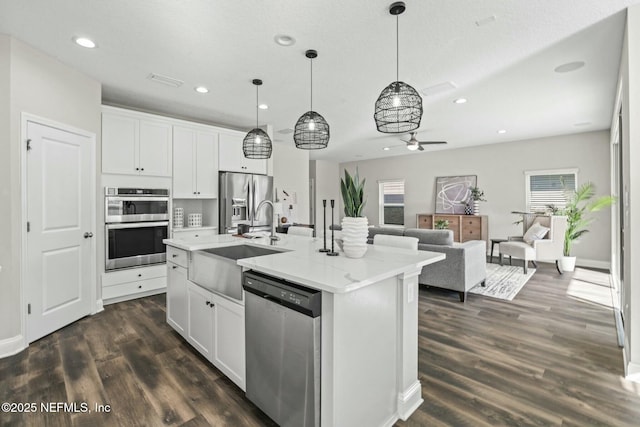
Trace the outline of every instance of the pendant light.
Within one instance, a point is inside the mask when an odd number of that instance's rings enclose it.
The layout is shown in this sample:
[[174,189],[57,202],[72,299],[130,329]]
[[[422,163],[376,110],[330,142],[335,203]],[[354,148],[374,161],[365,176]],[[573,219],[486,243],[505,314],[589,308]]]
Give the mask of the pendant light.
[[254,159],[267,159],[271,157],[272,149],[272,143],[267,133],[258,127],[258,112],[259,114],[258,90],[259,86],[263,84],[261,79],[255,79],[251,82],[256,86],[256,128],[255,128],[248,132],[243,141],[243,151],[245,158]]
[[414,88],[403,82],[399,81],[399,21],[398,16],[405,11],[405,2],[394,2],[389,9],[389,13],[396,16],[396,48],[397,52],[396,69],[396,81],[393,82],[382,91],[375,104],[375,110],[374,117],[378,131],[385,133],[405,133],[419,128],[423,111],[422,106],[422,98]]
[[310,110],[302,115],[298,120],[296,124],[293,138],[297,148],[310,150],[313,149],[322,149],[327,147],[330,135],[329,126],[325,119],[318,113],[313,110],[312,101],[313,103],[313,72],[312,63],[313,59],[317,57],[317,51],[313,50],[307,50],[304,55],[310,59],[311,69],[311,106]]

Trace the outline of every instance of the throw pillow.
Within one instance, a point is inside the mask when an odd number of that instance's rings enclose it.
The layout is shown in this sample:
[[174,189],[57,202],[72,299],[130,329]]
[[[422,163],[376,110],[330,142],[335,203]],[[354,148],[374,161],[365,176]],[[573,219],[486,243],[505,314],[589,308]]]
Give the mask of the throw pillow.
[[540,240],[544,238],[549,231],[551,229],[543,226],[538,223],[534,223],[527,231],[523,237],[523,239],[526,243],[530,245],[536,240]]

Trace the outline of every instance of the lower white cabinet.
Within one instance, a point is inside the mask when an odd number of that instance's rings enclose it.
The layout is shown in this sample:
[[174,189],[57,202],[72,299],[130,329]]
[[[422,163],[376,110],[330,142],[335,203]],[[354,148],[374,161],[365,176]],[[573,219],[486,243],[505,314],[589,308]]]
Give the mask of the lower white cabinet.
[[104,303],[108,304],[127,300],[164,292],[167,286],[166,267],[163,263],[145,267],[131,268],[102,273],[102,298]]
[[187,274],[187,268],[172,262],[167,262],[167,282],[172,285],[167,287],[167,322],[181,335],[186,339],[187,337],[187,321],[188,317],[187,304],[187,283],[188,279]]
[[[245,387],[245,335],[244,306],[226,299],[199,286],[192,282],[183,279],[180,265],[176,268],[170,267],[167,294],[168,313],[167,318],[168,323],[178,332],[184,335],[188,342],[244,391]],[[181,330],[179,317],[186,312],[186,327],[181,329],[186,332],[186,337]]]

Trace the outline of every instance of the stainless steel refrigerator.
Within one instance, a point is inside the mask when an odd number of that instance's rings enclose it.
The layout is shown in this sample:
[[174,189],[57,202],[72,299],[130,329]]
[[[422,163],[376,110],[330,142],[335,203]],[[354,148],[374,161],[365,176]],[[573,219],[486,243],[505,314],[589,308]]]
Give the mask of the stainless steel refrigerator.
[[227,172],[221,172],[219,178],[220,189],[219,194],[219,234],[236,234],[238,224],[249,224],[251,231],[271,230],[273,216],[271,206],[264,206],[256,213],[256,208],[263,199],[273,201],[273,178],[269,176]]

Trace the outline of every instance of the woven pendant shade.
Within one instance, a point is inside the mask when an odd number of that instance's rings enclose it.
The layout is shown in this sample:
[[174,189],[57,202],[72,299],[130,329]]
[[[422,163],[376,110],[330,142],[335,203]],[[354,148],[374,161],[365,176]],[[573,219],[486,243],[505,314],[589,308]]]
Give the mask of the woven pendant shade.
[[255,128],[248,132],[243,141],[243,153],[246,159],[270,159],[272,152],[272,143],[267,133],[258,127],[258,107],[259,103],[258,94],[258,87],[263,84],[261,79],[255,79],[251,82],[256,86],[256,128]]
[[303,114],[298,120],[295,126],[293,138],[297,148],[310,150],[315,149],[322,149],[327,147],[329,141],[330,135],[329,125],[323,116],[313,110],[313,65],[312,60],[317,57],[317,51],[313,50],[307,50],[304,55],[311,60],[311,97],[310,110]]
[[405,133],[416,129],[420,126],[421,118],[423,113],[422,102],[422,98],[413,87],[403,82],[396,81],[392,83],[383,90],[375,103],[375,110],[374,117],[378,131],[385,133]]
[[411,86],[399,80],[399,29],[398,16],[405,11],[405,6],[404,2],[395,2],[389,7],[389,14],[396,16],[396,80],[386,87],[379,96],[375,104],[374,119],[376,123],[377,131],[385,133],[404,133],[417,129],[420,125],[421,119],[423,112],[422,103],[422,99],[418,92]]
[[243,151],[245,158],[254,159],[269,159],[272,152],[272,143],[267,133],[261,129],[256,128],[248,132],[243,141]]
[[293,137],[296,147],[302,149],[322,149],[327,147],[330,136],[330,131],[328,123],[326,121],[321,115],[314,111],[308,111],[301,116],[296,123]]

